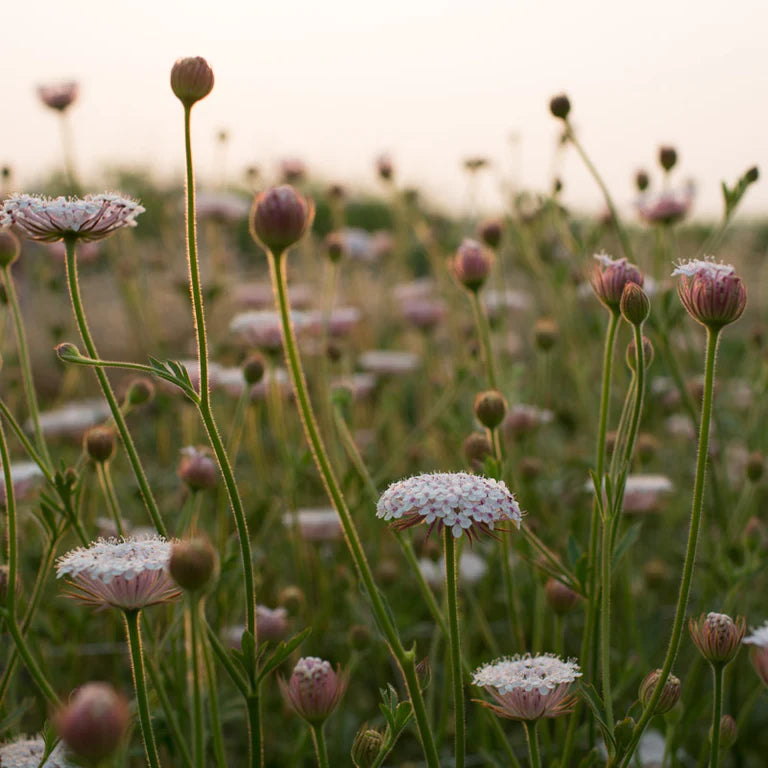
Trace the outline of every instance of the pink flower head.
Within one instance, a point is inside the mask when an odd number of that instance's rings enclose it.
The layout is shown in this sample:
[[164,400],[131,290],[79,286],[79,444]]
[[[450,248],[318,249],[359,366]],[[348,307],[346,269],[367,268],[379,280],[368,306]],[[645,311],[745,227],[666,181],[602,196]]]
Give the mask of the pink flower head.
[[65,111],[77,98],[79,90],[78,84],[73,81],[51,84],[38,86],[37,92],[42,102],[50,108],[60,112]]
[[743,643],[751,646],[750,651],[750,659],[756,672],[763,683],[768,687],[768,621],[762,627],[752,630],[752,634],[743,639]]
[[284,185],[266,190],[255,197],[251,208],[250,221],[252,237],[266,249],[279,256],[288,248],[300,240],[311,226],[314,218],[315,209],[313,200],[301,196],[292,186]]
[[74,238],[85,242],[103,239],[121,227],[136,227],[136,217],[146,210],[135,200],[111,194],[87,195],[84,199],[63,197],[51,198],[22,194],[7,198],[0,209],[0,226],[15,225],[27,238],[45,242],[53,242],[66,238]]
[[690,185],[681,191],[674,192],[666,191],[655,197],[642,197],[637,204],[639,217],[649,224],[671,225],[679,222],[687,216],[692,206],[695,194],[694,186]]
[[713,330],[719,330],[724,326],[737,320],[743,313],[746,303],[746,288],[741,278],[737,276],[732,265],[715,262],[709,259],[696,259],[677,265],[671,276],[679,276],[678,293],[685,308],[691,317],[698,322]]
[[593,256],[598,263],[594,265],[590,280],[594,292],[600,301],[613,312],[618,312],[624,288],[627,283],[635,283],[642,287],[645,278],[636,265],[628,262],[626,258],[614,259],[604,253]]
[[689,622],[689,629],[692,639],[706,660],[712,664],[719,665],[727,665],[737,654],[744,635],[746,623],[744,617],[737,617],[735,621],[729,615],[711,612],[696,619],[691,618]]
[[459,247],[453,260],[453,271],[456,278],[461,284],[469,290],[475,292],[481,288],[490,273],[492,262],[491,254],[478,242],[469,238],[465,238]]
[[299,716],[312,725],[322,724],[331,714],[345,692],[348,680],[346,675],[341,672],[339,666],[335,672],[329,662],[316,657],[304,657],[298,661],[288,682],[279,676],[278,681],[283,697]]
[[145,538],[99,539],[86,548],[77,548],[60,557],[57,562],[57,574],[59,578],[66,576],[73,591],[69,595],[87,604],[100,608],[111,606],[127,611],[141,609],[151,605],[168,602],[179,596],[180,592],[168,572],[172,543],[161,537],[154,536]]
[[481,667],[474,673],[473,684],[487,689],[496,703],[479,702],[501,717],[527,722],[534,722],[543,717],[552,718],[572,711],[576,697],[568,695],[571,685],[582,674],[575,660],[562,661],[559,657],[549,654],[533,656],[526,654],[501,659]]
[[377,517],[389,521],[397,531],[425,523],[431,532],[436,526],[439,534],[444,528],[449,528],[456,539],[465,532],[470,539],[484,533],[490,534],[498,523],[509,521],[519,528],[522,518],[522,513],[512,494],[503,482],[463,472],[455,473],[439,473],[419,475],[391,484],[381,497],[377,505]]

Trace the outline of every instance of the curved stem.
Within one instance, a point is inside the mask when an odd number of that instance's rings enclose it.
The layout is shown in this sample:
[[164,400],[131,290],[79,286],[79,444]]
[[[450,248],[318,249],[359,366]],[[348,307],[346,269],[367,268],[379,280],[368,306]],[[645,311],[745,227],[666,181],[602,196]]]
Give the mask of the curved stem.
[[466,743],[463,680],[461,659],[460,632],[458,614],[457,563],[457,554],[453,535],[450,528],[446,527],[444,533],[444,548],[446,583],[446,592],[449,616],[451,668],[454,704],[455,728],[455,768],[463,768],[465,760]]
[[714,683],[713,702],[712,728],[711,733],[711,747],[709,768],[718,768],[719,764],[720,748],[720,723],[722,715],[723,693],[723,682],[724,664],[712,665]]
[[142,733],[148,765],[152,768],[159,768],[160,764],[156,749],[154,735],[151,723],[151,715],[145,678],[145,674],[140,631],[140,612],[136,610],[124,611],[130,657]]
[[318,768],[329,768],[329,764],[326,744],[322,725],[311,725],[312,736],[314,745]]
[[402,642],[377,588],[355,526],[332,468],[323,442],[318,430],[316,421],[309,397],[292,325],[286,287],[284,254],[276,257],[271,252],[268,256],[274,294],[280,310],[283,332],[285,353],[305,434],[328,495],[339,516],[346,542],[360,578],[370,599],[372,609],[388,643],[404,675],[427,765],[431,768],[437,768],[439,761],[437,750],[429,723],[415,668],[415,653],[404,649]]
[[13,319],[23,386],[33,429],[37,450],[45,460],[46,466],[51,467],[51,459],[41,427],[39,407],[36,394],[27,338],[14,281],[11,272],[10,264],[3,268],[2,278]]
[[651,718],[658,702],[677,655],[681,638],[692,579],[702,512],[713,398],[716,356],[720,330],[707,329],[707,337],[703,396],[697,462],[688,539],[687,546],[673,627],[666,656],[656,688],[633,732],[622,766],[628,766],[634,751],[644,730]]
[[470,291],[469,293],[482,348],[482,352],[486,368],[486,375],[490,389],[497,390],[497,385],[492,346],[488,321],[477,291]]
[[[133,470],[145,505],[156,529],[160,535],[167,537],[167,531],[154,498],[123,415],[105,372],[99,366],[94,369],[105,398],[108,404]],[[98,354],[87,324],[79,288],[75,249],[76,238],[66,236],[64,240],[66,251],[66,269],[71,302],[81,337],[88,353],[91,358],[98,359]]]
[[531,768],[542,768],[538,738],[537,721],[529,722],[523,721],[529,751],[529,755]]

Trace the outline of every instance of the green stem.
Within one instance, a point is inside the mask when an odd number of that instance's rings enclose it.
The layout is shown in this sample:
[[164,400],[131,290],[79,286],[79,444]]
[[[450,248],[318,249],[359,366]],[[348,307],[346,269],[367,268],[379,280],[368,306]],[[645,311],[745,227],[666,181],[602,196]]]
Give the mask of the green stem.
[[707,329],[707,337],[703,396],[697,462],[687,547],[673,627],[666,656],[656,688],[633,732],[622,766],[627,766],[644,730],[653,714],[677,655],[681,638],[692,579],[702,512],[712,410],[717,347],[719,339],[719,330]]
[[123,538],[125,533],[119,506],[109,470],[108,465],[103,462],[96,462],[96,471],[101,489],[111,513],[117,529],[118,535]]
[[124,614],[127,632],[127,638],[131,660],[134,684],[137,698],[138,709],[142,733],[148,765],[152,768],[160,768],[151,721],[151,715],[145,678],[145,674],[140,631],[140,612],[136,610],[125,610]]
[[203,602],[198,594],[190,593],[188,597],[188,607],[190,619],[190,655],[189,662],[192,674],[192,705],[194,749],[194,768],[205,768],[205,738],[202,684],[200,677],[201,656],[200,613],[203,608]]
[[[143,500],[155,527],[160,535],[167,537],[167,532],[145,474],[123,415],[106,374],[100,367],[95,367],[95,372],[121,438],[140,489]],[[87,324],[80,293],[75,250],[76,237],[65,237],[67,277],[71,301],[81,337],[88,353],[91,358],[98,359],[98,354]]]
[[529,755],[531,768],[541,768],[542,765],[538,740],[537,721],[529,722],[523,721],[529,751]]
[[465,760],[466,744],[463,680],[461,658],[460,633],[458,611],[457,567],[457,556],[454,538],[450,528],[446,527],[444,533],[444,547],[446,586],[450,631],[449,636],[451,660],[451,673],[453,689],[455,725],[455,768],[463,768]]
[[39,466],[49,484],[53,487],[55,487],[54,477],[49,467],[35,449],[31,442],[27,437],[22,428],[13,416],[5,403],[0,398],[0,412],[7,422],[31,459]]
[[486,375],[490,389],[497,390],[497,385],[492,346],[488,321],[477,291],[469,291],[470,299],[481,344],[483,357],[486,368]]
[[285,354],[298,404],[305,434],[328,495],[339,516],[347,545],[371,603],[372,608],[391,650],[403,672],[413,709],[417,727],[427,763],[430,768],[438,768],[439,762],[437,750],[427,716],[415,669],[415,651],[406,651],[375,584],[366,556],[350,513],[330,463],[327,452],[319,432],[307,390],[303,371],[290,318],[290,309],[287,295],[284,254],[276,256],[269,253],[269,264],[274,294],[280,310],[283,330]]
[[720,723],[722,715],[723,693],[723,681],[724,665],[720,664],[712,664],[714,684],[713,706],[710,761],[709,768],[718,768],[719,764],[720,750]]
[[324,732],[322,724],[311,726],[312,735],[318,768],[329,768],[329,764]]
[[257,690],[246,697],[246,704],[248,716],[250,745],[250,762],[251,768],[260,768],[263,764],[263,744],[262,733],[261,700],[260,691],[257,686]]
[[17,294],[11,271],[10,265],[6,265],[3,269],[3,281],[6,291],[7,299],[12,313],[23,386],[31,420],[37,449],[44,458],[48,468],[52,465],[46,442],[41,428],[39,405],[37,399],[26,334]]
[[216,679],[216,673],[211,654],[211,649],[206,639],[202,639],[201,644],[206,674],[206,682],[208,690],[208,698],[210,715],[213,750],[218,768],[227,768],[226,754],[224,748],[218,701]]

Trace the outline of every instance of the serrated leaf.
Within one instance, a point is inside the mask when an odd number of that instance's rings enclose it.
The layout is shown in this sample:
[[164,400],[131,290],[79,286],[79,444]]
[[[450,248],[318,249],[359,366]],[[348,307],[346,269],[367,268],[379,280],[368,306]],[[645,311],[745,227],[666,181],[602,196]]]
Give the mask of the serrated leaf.
[[306,638],[312,631],[310,626],[287,641],[281,642],[270,657],[262,665],[257,678],[261,681],[283,662]]

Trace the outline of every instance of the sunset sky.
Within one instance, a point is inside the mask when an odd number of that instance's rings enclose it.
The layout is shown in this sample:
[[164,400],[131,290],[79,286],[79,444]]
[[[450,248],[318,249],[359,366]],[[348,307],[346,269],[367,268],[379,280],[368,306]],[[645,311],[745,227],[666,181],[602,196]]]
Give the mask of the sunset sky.
[[[35,5],[4,4],[2,54],[5,72],[0,130],[0,164],[13,166],[17,189],[30,192],[40,174],[61,164],[57,115],[39,105],[37,84],[73,78],[81,83],[81,98],[71,113],[77,163],[86,179],[97,179],[100,168],[119,163],[135,163],[164,175],[182,172],[182,109],[169,88],[169,69],[177,56],[202,55],[212,64],[217,81],[212,95],[195,107],[193,127],[201,180],[218,178],[215,132],[225,127],[232,135],[224,169],[230,180],[240,180],[243,167],[254,163],[270,172],[282,157],[298,156],[325,179],[373,187],[372,159],[384,150],[394,157],[402,183],[415,184],[446,205],[460,206],[466,199],[466,183],[459,165],[465,155],[484,155],[493,161],[496,172],[483,178],[482,199],[491,210],[498,202],[498,174],[539,190],[550,187],[558,125],[546,109],[550,95],[565,90],[573,102],[573,121],[621,205],[629,210],[634,196],[631,182],[635,169],[645,166],[656,175],[655,152],[662,142],[676,145],[681,159],[677,181],[693,178],[698,182],[697,216],[720,212],[719,180],[731,181],[755,163],[768,175],[768,65],[765,48],[768,8],[764,0],[647,0],[643,3],[555,0],[509,2],[456,0],[327,0],[248,1],[136,0],[130,4],[43,0]],[[587,210],[599,210],[601,196],[571,151],[559,169],[566,186],[566,202]],[[743,211],[757,216],[768,212],[768,182],[762,180],[750,192]]]

